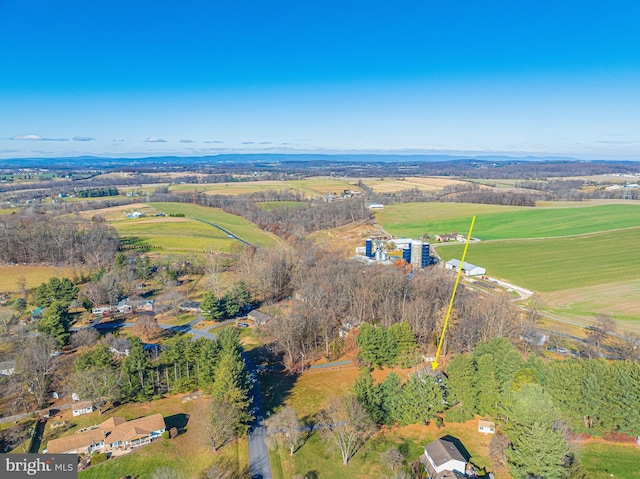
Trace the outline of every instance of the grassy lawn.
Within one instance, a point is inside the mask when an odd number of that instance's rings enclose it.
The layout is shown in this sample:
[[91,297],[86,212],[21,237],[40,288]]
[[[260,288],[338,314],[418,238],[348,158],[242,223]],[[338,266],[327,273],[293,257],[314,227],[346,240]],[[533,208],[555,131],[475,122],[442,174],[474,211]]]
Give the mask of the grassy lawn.
[[625,444],[614,444],[594,441],[581,445],[580,451],[580,455],[583,465],[588,472],[590,479],[608,479],[613,478],[636,479],[640,479],[640,450],[637,446]]
[[63,415],[50,419],[49,424],[56,420],[65,419],[70,423],[71,427],[63,431],[46,428],[43,440],[43,448],[49,439],[72,434],[80,428],[96,424],[116,415],[131,419],[156,413],[163,413],[168,427],[183,425],[186,420],[185,432],[170,440],[159,440],[149,445],[142,447],[127,455],[112,459],[104,463],[80,472],[81,479],[112,479],[134,474],[138,479],[148,479],[157,468],[167,466],[183,472],[185,478],[195,478],[206,468],[219,461],[236,464],[243,468],[248,467],[248,455],[246,438],[226,446],[219,452],[215,454],[208,448],[201,431],[193,421],[188,419],[188,415],[192,413],[196,401],[182,402],[181,396],[171,396],[166,398],[146,403],[127,404],[99,415],[95,413],[73,419],[68,411]]
[[[151,203],[154,207],[167,214],[177,214],[181,213],[188,217],[197,218],[217,224],[250,243],[265,247],[277,244],[279,240],[275,235],[262,231],[254,224],[239,216],[228,214],[217,208],[211,208],[194,205],[174,203]],[[218,231],[217,228],[211,227],[208,228]]]
[[440,233],[448,233],[452,231],[463,233],[468,231],[472,215],[476,215],[473,236],[483,240],[529,238],[542,238],[602,232],[639,226],[640,205],[632,204],[612,204],[595,206],[535,208],[472,204],[438,203],[412,203],[387,206],[384,210],[376,212],[376,220],[385,230],[397,236],[419,237],[426,232],[431,236]]
[[[489,275],[501,278],[527,288],[542,292],[549,292],[612,283],[619,283],[621,278],[632,281],[640,279],[640,255],[637,254],[640,243],[640,227],[630,229],[568,238],[532,240],[518,240],[475,243],[470,245],[466,261],[486,268]],[[463,245],[444,245],[437,248],[438,254],[446,261],[453,258],[461,258]]]
[[27,288],[34,288],[47,281],[54,276],[60,278],[64,277],[71,278],[74,276],[74,268],[68,267],[35,266],[23,265],[9,266],[5,265],[0,265],[0,292],[19,292],[19,279],[24,277]]
[[318,471],[319,477],[342,478],[367,478],[391,476],[393,473],[384,465],[380,463],[380,454],[392,447],[400,447],[408,451],[405,461],[405,467],[417,460],[424,451],[424,444],[448,434],[460,440],[471,455],[471,460],[476,466],[494,472],[496,479],[508,479],[510,475],[504,470],[492,470],[488,456],[488,444],[491,438],[477,432],[477,420],[464,423],[449,424],[439,430],[434,425],[424,426],[415,425],[406,427],[382,428],[356,453],[347,466],[343,466],[340,454],[336,446],[324,442],[318,433],[312,434],[304,445],[292,457],[284,450],[271,451],[271,460],[275,478],[287,478],[297,474],[305,474],[311,471]]
[[123,241],[127,244],[139,246],[160,246],[165,248],[186,249],[196,249],[202,251],[210,249],[228,251],[235,240],[228,238],[226,234],[219,230],[196,220],[184,218],[155,218],[150,220],[138,219],[114,224]]

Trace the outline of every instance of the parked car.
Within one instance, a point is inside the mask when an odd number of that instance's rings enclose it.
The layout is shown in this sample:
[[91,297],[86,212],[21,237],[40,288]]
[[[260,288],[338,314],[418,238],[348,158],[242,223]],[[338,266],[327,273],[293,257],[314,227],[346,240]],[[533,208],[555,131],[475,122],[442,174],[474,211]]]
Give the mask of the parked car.
[[242,322],[238,322],[237,325],[238,327],[243,328],[248,328],[250,324]]

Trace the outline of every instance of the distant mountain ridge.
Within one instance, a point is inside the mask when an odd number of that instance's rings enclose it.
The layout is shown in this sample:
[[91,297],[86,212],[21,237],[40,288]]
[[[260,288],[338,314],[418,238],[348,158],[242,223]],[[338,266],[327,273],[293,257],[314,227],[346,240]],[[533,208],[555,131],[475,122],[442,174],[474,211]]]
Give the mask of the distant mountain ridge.
[[308,154],[286,153],[256,153],[246,154],[242,153],[234,154],[225,153],[216,155],[204,156],[160,156],[136,158],[128,157],[102,157],[92,156],[37,158],[18,158],[0,159],[0,167],[22,167],[37,168],[82,166],[86,168],[101,167],[156,165],[164,165],[171,164],[177,166],[234,163],[244,164],[257,163],[270,163],[323,162],[328,164],[335,163],[374,163],[378,164],[391,163],[466,162],[499,163],[543,162],[604,162],[610,160],[586,160],[574,157],[556,156],[525,156],[521,157],[502,155],[489,155],[473,156],[469,155],[383,154]]

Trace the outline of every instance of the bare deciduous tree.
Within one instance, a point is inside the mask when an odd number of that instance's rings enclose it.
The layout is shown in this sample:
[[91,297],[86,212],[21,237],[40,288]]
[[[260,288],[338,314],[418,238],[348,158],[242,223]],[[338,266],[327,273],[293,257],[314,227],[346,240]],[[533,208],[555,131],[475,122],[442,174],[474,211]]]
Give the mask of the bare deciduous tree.
[[70,341],[70,346],[75,349],[82,347],[94,345],[93,344],[98,340],[99,334],[97,330],[91,327],[83,328],[72,334]]
[[140,314],[137,319],[135,326],[135,330],[139,335],[144,337],[149,340],[156,338],[160,334],[161,330],[158,324],[156,319],[153,315],[149,314]]
[[289,406],[285,406],[276,413],[271,416],[265,422],[267,430],[268,439],[288,448],[290,452],[290,456],[294,454],[296,450],[300,445],[303,435],[302,421],[298,420],[296,410]]
[[101,415],[104,410],[105,406],[111,401],[118,399],[122,382],[122,375],[119,369],[108,367],[92,367],[75,372],[73,382],[75,391],[80,397],[91,401],[93,405],[97,408]]
[[598,315],[595,319],[594,324],[587,328],[587,337],[596,347],[600,347],[605,342],[609,335],[610,335],[616,331],[616,322],[610,317],[602,315]]
[[51,356],[51,352],[56,348],[57,344],[53,338],[41,335],[36,337],[28,338],[21,346],[21,352],[16,359],[16,375],[25,390],[32,395],[35,406],[40,406],[44,403],[48,393],[50,383],[55,370],[56,363],[55,358]]
[[214,451],[218,451],[223,446],[236,437],[237,429],[240,419],[238,411],[236,407],[221,397],[220,399],[211,399],[202,402],[195,408],[195,415],[198,421],[198,425],[202,428],[208,444]]
[[381,453],[380,454],[380,461],[385,465],[392,471],[394,470],[403,463],[405,456],[400,452],[398,448],[392,447]]
[[184,477],[181,472],[168,466],[164,466],[156,469],[151,473],[151,479],[183,479]]
[[328,402],[327,407],[318,413],[317,422],[321,433],[327,442],[338,447],[340,451],[343,465],[347,465],[349,461],[374,431],[374,426],[368,413],[354,396],[349,395],[341,397],[334,397]]

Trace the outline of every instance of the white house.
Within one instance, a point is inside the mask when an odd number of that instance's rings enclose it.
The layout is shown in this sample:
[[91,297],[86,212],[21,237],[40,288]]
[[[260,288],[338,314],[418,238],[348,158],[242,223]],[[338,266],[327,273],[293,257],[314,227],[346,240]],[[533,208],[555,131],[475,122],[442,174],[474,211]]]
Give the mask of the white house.
[[[477,276],[486,274],[486,269],[479,266],[464,262],[462,265],[462,272],[468,276]],[[447,261],[445,267],[450,270],[457,270],[460,266],[461,262],[457,259],[452,259]]]
[[458,446],[459,441],[449,436],[445,436],[430,443],[424,446],[425,453],[420,459],[431,479],[442,479],[451,477],[464,476],[466,472],[466,468],[469,457],[462,446],[462,452]]
[[72,408],[72,414],[74,417],[87,414],[93,412],[93,405],[91,401],[85,401],[79,402],[74,404]]

